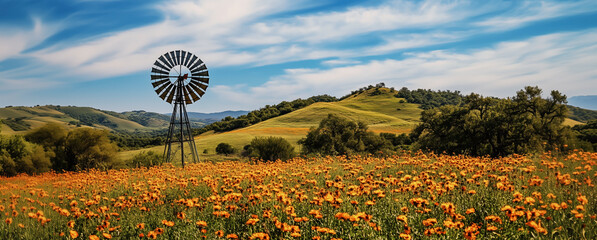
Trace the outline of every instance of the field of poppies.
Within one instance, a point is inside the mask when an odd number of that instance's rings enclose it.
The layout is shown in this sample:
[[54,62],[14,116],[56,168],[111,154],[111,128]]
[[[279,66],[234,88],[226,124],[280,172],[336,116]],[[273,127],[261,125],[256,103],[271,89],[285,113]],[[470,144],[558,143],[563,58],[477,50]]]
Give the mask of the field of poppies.
[[20,176],[0,179],[0,239],[131,239],[140,238],[163,239],[458,239],[597,239],[597,192],[593,183],[597,175],[597,154],[576,151],[566,155],[547,153],[536,156],[516,156],[498,159],[416,153],[404,153],[388,157],[360,156],[345,157],[296,158],[287,162],[268,163],[235,161],[192,164],[184,169],[170,165],[150,168],[44,174],[37,176]]

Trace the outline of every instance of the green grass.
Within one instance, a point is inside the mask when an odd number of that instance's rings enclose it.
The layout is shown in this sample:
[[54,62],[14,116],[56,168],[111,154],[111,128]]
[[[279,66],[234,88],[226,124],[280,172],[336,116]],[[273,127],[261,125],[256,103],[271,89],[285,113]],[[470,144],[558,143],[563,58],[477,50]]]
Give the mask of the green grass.
[[[300,151],[300,146],[296,143],[307,134],[309,128],[318,126],[320,121],[332,113],[348,118],[354,121],[361,121],[368,124],[370,130],[375,132],[408,133],[417,123],[422,110],[418,108],[418,104],[400,103],[401,98],[396,98],[390,89],[381,89],[382,94],[371,96],[373,89],[338,102],[320,102],[275,118],[270,119],[245,128],[222,133],[207,132],[195,138],[197,149],[202,158],[214,159],[213,155],[204,155],[202,150],[207,149],[209,153],[215,153],[216,145],[223,142],[230,144],[239,151],[255,137],[265,137],[272,136],[286,138],[295,148],[296,153]],[[145,150],[163,151],[163,145],[146,149],[121,152],[120,156],[124,159],[128,159],[138,152]]]

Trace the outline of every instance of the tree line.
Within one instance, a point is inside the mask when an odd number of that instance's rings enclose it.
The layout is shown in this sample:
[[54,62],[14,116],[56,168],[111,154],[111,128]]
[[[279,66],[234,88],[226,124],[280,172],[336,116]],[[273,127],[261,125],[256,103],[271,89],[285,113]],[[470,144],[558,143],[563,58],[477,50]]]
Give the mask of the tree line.
[[62,125],[55,123],[49,123],[23,136],[18,135],[10,136],[0,136],[0,175],[11,176],[21,173],[34,174],[51,170],[60,171],[69,171],[82,170],[94,168],[103,170],[113,168],[120,167],[125,164],[116,157],[118,147],[107,138],[109,134],[107,130],[99,130],[91,128],[76,128],[70,131],[65,129]]
[[[517,154],[535,153],[552,150],[563,151],[579,148],[588,151],[597,150],[597,119],[591,120],[586,124],[570,127],[563,124],[569,113],[566,103],[566,96],[557,91],[551,91],[549,97],[543,99],[541,88],[528,86],[517,92],[515,96],[503,99],[483,96],[474,93],[459,97],[459,92],[422,90],[408,91],[405,87],[398,92],[397,97],[406,97],[412,101],[424,102],[429,108],[421,113],[421,121],[409,135],[386,133],[375,134],[369,130],[365,123],[351,120],[340,116],[331,114],[321,121],[317,128],[311,128],[305,137],[297,143],[302,146],[301,154],[308,155],[375,154],[387,154],[402,149],[431,151],[441,153],[496,157]],[[242,154],[267,160],[286,159],[292,157],[294,148],[282,147],[291,145],[283,139],[273,138],[256,138],[253,143],[244,147]],[[268,143],[268,149],[281,149],[278,155],[270,151],[266,154],[255,153],[254,142],[262,145]],[[222,143],[219,153],[232,153],[231,146]]]

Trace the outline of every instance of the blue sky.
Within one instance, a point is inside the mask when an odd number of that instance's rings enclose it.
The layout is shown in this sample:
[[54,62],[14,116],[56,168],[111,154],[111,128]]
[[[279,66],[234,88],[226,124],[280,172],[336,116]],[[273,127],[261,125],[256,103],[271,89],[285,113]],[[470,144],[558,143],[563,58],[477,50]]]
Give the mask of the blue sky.
[[227,110],[250,110],[282,101],[322,94],[341,96],[361,87],[381,82],[396,88],[458,90],[464,93],[476,92],[488,96],[508,97],[527,85],[539,86],[546,92],[556,89],[569,96],[597,95],[597,0],[561,1],[376,1],[230,0],[121,1],[111,0],[0,0],[0,106],[66,105],[87,106],[116,111],[143,110],[165,113],[171,111],[171,106],[156,95],[150,83],[150,72],[153,62],[165,52],[181,49],[194,53],[206,63],[210,73],[210,85],[203,99],[187,107],[190,112],[215,112]]

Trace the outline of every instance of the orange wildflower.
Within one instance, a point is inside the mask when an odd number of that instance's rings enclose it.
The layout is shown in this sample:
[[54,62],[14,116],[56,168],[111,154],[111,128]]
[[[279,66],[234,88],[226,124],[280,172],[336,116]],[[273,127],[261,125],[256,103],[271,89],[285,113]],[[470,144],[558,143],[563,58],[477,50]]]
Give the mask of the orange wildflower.
[[529,221],[531,222],[527,222],[526,225],[534,229],[538,232],[540,233],[547,234],[547,230],[539,225],[540,224],[534,221]]
[[408,234],[402,233],[398,236],[401,238],[405,240],[410,240],[413,238]]
[[408,220],[406,215],[400,215],[395,218],[399,221],[400,221],[404,222],[406,225]]
[[173,221],[163,220],[162,219],[162,223],[167,226],[171,227],[175,225],[175,223]]
[[257,233],[255,233],[251,235],[249,239],[254,240],[252,239],[268,240],[270,239],[269,235],[267,233],[259,232]]
[[254,218],[250,218],[246,223],[246,225],[254,225],[260,220],[255,218]]
[[73,239],[78,237],[79,235],[79,233],[77,231],[71,230],[69,232],[71,238],[73,238]]
[[588,198],[587,200],[586,196],[580,195],[581,196],[577,197],[577,200],[583,205],[587,204],[588,202]]
[[428,227],[433,225],[437,223],[437,220],[434,218],[429,218],[431,219],[423,220],[423,222],[422,222],[424,226]]

